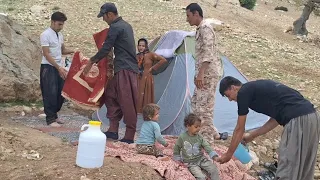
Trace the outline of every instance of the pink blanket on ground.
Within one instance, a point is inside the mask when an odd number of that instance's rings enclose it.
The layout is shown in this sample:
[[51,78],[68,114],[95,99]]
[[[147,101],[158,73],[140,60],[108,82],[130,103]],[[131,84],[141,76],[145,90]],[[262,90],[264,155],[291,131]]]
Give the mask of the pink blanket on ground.
[[[177,137],[169,136],[165,136],[166,141],[169,143],[169,147],[164,147],[158,144],[156,144],[158,148],[162,149],[164,154],[170,158],[167,160],[162,160],[153,156],[138,154],[136,153],[135,144],[129,144],[118,142],[112,142],[108,141],[107,143],[106,156],[118,157],[122,160],[126,162],[138,162],[146,165],[156,170],[160,175],[168,180],[195,180],[191,173],[189,172],[187,168],[180,166],[171,159],[173,154],[173,148]],[[227,163],[223,164],[216,163],[219,170],[220,180],[254,180],[255,178],[251,176],[246,173],[247,169],[246,166],[242,165],[238,160],[231,160]],[[220,155],[226,151],[227,147],[219,145],[213,145],[213,149]]]

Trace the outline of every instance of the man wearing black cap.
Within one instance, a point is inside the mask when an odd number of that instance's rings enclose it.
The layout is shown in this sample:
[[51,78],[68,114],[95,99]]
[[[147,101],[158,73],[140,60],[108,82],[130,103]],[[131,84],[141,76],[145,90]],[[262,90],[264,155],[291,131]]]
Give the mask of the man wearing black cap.
[[107,116],[110,121],[110,128],[105,133],[107,137],[116,140],[118,139],[118,134],[119,122],[123,116],[126,127],[125,137],[119,141],[133,144],[133,141],[136,130],[137,117],[136,106],[138,92],[137,85],[137,75],[139,71],[136,57],[136,53],[134,35],[132,27],[118,15],[117,9],[114,3],[105,3],[101,8],[97,18],[103,17],[103,19],[110,26],[108,34],[103,46],[90,60],[83,72],[87,74],[94,63],[98,63],[102,59],[114,48],[114,52],[115,56],[114,61],[114,75],[108,83],[105,93],[106,98],[105,100],[105,104],[107,108]]

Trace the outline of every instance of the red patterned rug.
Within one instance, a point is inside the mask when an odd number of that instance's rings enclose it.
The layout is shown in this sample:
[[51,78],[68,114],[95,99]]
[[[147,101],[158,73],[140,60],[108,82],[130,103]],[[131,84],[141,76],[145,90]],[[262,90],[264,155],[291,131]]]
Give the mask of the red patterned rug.
[[[137,154],[135,144],[128,144],[120,142],[112,142],[107,140],[106,156],[118,157],[125,162],[138,162],[146,165],[154,169],[163,177],[168,180],[195,180],[195,179],[186,167],[182,167],[180,166],[172,160],[173,152],[173,148],[177,137],[171,136],[164,136],[169,145],[168,147],[164,147],[158,144],[156,144],[158,148],[162,149],[164,155],[168,157],[162,159],[154,157],[149,155]],[[220,179],[223,180],[254,180],[255,178],[247,174],[248,169],[246,165],[241,164],[239,160],[233,159],[227,163],[223,164],[215,163],[219,171]],[[212,148],[220,155],[227,151],[227,147],[220,145],[213,145]]]
[[[100,108],[103,104],[104,100],[104,93],[105,87],[108,79],[107,77],[108,65],[109,58],[104,58],[98,63],[93,65],[88,74],[89,75],[84,76],[82,72],[84,68],[89,61],[89,58],[85,57],[81,52],[75,52],[73,57],[71,66],[68,73],[62,92],[62,96],[69,100],[74,104],[84,109],[91,110],[96,110]],[[108,29],[104,29],[104,30],[100,32],[93,35],[96,45],[98,49],[102,48],[103,43],[107,36]]]

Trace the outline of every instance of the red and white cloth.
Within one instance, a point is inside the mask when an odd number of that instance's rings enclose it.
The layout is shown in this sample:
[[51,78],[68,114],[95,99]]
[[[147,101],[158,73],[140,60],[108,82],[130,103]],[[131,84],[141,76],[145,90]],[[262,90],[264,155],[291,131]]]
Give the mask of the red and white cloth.
[[[104,101],[104,93],[106,84],[108,80],[107,76],[108,68],[108,63],[109,59],[105,58],[101,60],[96,64],[93,65],[89,72],[85,77],[83,74],[83,70],[86,65],[89,61],[89,58],[85,57],[81,52],[75,52],[73,57],[71,66],[66,79],[64,85],[62,92],[62,96],[78,106],[84,109],[93,110],[97,110],[103,105]],[[107,36],[108,29],[104,29],[104,30],[100,32],[93,35],[95,41],[98,49],[102,48],[103,43]]]

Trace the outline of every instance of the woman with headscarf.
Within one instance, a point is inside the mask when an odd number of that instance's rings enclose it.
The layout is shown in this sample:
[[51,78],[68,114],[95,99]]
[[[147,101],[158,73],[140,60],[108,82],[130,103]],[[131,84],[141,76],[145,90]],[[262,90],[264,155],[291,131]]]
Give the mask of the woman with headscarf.
[[160,56],[153,52],[150,52],[148,46],[148,42],[146,39],[142,38],[138,40],[138,45],[137,47],[139,52],[137,55],[138,66],[140,71],[140,73],[138,77],[138,98],[137,111],[138,113],[142,113],[142,108],[146,105],[150,103],[155,103],[154,92],[154,81],[152,73],[153,69],[155,71],[159,69],[161,66],[167,62],[167,60],[161,56]]

